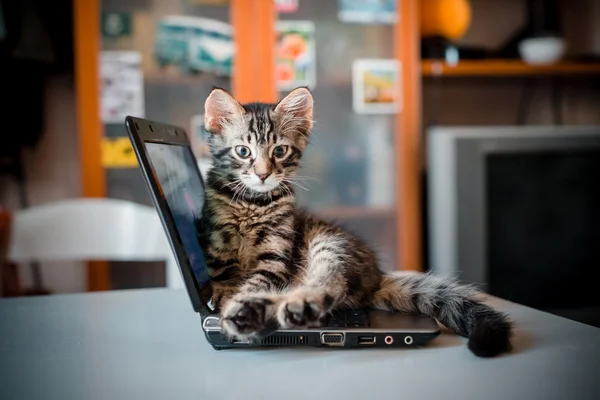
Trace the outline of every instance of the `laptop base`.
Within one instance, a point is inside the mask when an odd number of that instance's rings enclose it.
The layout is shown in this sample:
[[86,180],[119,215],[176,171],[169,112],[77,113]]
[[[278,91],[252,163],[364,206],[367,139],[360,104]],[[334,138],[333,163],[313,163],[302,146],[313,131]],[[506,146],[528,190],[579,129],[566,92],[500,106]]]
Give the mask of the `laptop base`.
[[403,348],[424,346],[439,335],[441,331],[436,321],[428,317],[395,313],[377,310],[367,311],[370,320],[368,325],[360,326],[349,322],[345,327],[340,325],[298,330],[278,330],[256,341],[241,341],[231,340],[222,332],[219,317],[215,314],[203,319],[203,328],[208,342],[217,350],[233,348],[282,347],[320,347],[343,348],[370,347],[384,348],[397,347]]

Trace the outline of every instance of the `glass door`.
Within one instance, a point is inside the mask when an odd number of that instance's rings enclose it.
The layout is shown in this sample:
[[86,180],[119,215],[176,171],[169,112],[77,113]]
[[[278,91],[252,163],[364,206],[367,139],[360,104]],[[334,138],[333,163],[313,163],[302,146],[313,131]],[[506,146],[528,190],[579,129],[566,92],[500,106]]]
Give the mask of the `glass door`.
[[[369,9],[352,9],[360,2],[301,0],[294,12],[279,12],[278,17],[278,40],[276,54],[276,73],[279,80],[286,79],[290,72],[284,58],[293,42],[289,37],[304,33],[308,63],[314,60],[316,64],[315,72],[305,67],[296,78],[297,83],[307,82],[313,94],[315,103],[315,123],[310,143],[305,152],[301,175],[306,177],[302,184],[306,189],[296,187],[300,203],[328,219],[336,220],[371,244],[379,253],[383,266],[395,269],[397,241],[395,219],[394,132],[395,112],[388,112],[382,107],[378,110],[352,98],[369,83],[362,75],[371,65],[374,71],[380,66],[384,69],[394,64],[393,31],[393,17],[386,21],[384,12],[369,14]],[[279,83],[280,97],[286,96],[291,85]],[[383,20],[366,23],[363,18],[373,18],[377,13]],[[393,11],[396,2],[392,1],[387,4]]]

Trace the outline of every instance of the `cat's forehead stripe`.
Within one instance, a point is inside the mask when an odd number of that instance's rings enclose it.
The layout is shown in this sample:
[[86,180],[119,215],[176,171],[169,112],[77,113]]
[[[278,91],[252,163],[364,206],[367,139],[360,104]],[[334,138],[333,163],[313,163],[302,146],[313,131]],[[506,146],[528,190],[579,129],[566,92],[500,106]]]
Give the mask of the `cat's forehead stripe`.
[[271,115],[271,110],[266,107],[261,109],[256,108],[248,110],[249,117],[248,124],[248,130],[249,132],[246,138],[249,143],[255,142],[258,144],[263,145],[274,142],[276,141],[277,137],[275,133],[275,125]]

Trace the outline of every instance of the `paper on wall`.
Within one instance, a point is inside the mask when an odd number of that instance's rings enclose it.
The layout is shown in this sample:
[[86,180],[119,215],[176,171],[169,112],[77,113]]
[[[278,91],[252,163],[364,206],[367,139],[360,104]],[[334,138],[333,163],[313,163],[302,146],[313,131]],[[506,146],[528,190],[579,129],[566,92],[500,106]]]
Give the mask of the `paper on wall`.
[[144,89],[143,74],[141,66],[141,53],[133,51],[102,51],[100,58],[101,96],[101,118],[104,123],[123,123],[127,115],[144,118]]

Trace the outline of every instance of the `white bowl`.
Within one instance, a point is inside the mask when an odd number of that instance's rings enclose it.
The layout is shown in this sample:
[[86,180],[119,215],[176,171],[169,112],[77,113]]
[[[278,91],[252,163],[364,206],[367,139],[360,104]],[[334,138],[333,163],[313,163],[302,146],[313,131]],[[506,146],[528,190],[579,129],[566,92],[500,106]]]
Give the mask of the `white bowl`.
[[534,65],[552,64],[562,58],[566,49],[566,43],[563,39],[555,37],[542,37],[540,38],[532,38],[524,40],[519,43],[519,52],[524,62]]

